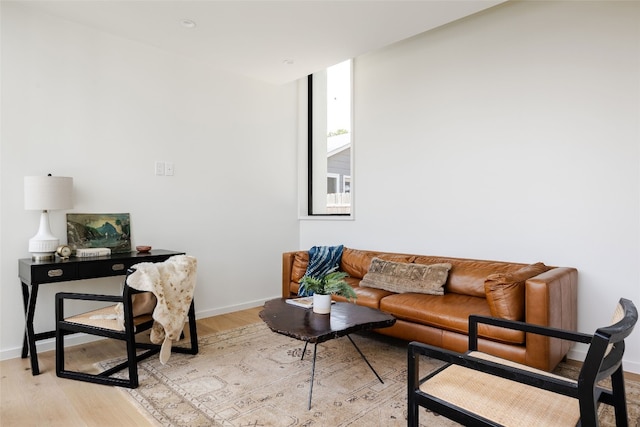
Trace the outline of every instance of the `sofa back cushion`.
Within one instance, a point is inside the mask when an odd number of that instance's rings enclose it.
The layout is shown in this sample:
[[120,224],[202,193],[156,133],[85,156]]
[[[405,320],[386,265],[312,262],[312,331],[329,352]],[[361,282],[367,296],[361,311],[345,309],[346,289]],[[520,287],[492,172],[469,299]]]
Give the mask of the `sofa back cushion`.
[[343,251],[340,265],[340,269],[353,278],[362,279],[368,271],[372,260],[376,257],[384,260],[391,261],[408,263],[413,261],[416,257],[415,255],[398,254],[359,250],[345,247]]
[[445,287],[445,293],[450,292],[465,295],[480,297],[485,297],[484,282],[488,275],[496,273],[507,273],[516,271],[525,265],[504,262],[475,260],[432,256],[418,256],[415,260],[416,263],[425,264],[450,263],[452,267],[449,273],[448,282]]
[[[492,261],[477,260],[446,257],[400,254],[361,250],[344,247],[340,264],[340,270],[346,272],[353,279],[361,280],[368,271],[372,260],[376,257],[384,260],[405,263],[413,262],[427,265],[443,263],[448,263],[452,266],[448,274],[448,278],[444,288],[445,293],[450,292],[466,295],[487,298],[487,294],[485,290],[485,281],[491,274],[504,274],[513,273],[527,266],[526,264]],[[309,259],[308,251],[297,251],[294,258],[291,277],[292,281],[298,283],[306,271]]]
[[291,276],[291,280],[297,283],[299,283],[301,279],[304,275],[306,271],[309,260],[309,256],[308,251],[297,251],[295,254],[293,263],[292,268]]
[[484,285],[486,296],[491,312],[491,316],[512,320],[525,321],[525,281],[528,279],[552,269],[541,262],[525,266],[514,272],[492,274],[487,277]]

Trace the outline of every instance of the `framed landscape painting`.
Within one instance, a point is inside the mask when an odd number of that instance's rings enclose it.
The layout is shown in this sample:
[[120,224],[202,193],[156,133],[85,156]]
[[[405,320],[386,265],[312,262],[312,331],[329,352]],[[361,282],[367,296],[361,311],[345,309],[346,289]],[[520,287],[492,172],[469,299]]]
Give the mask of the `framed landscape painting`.
[[130,217],[129,213],[91,213],[87,214],[71,213],[67,213],[67,234],[68,244],[74,251],[79,248],[109,248],[112,253],[125,252],[131,252],[131,240]]

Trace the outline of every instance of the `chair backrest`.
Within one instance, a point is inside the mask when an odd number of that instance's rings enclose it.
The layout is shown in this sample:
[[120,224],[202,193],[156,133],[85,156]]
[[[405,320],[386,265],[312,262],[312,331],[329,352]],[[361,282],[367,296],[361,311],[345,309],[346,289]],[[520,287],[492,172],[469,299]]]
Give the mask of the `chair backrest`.
[[195,257],[186,255],[174,255],[165,261],[157,263],[142,263],[134,265],[131,273],[127,275],[125,283],[132,288],[143,291],[149,291],[155,294],[157,298],[157,303],[153,311],[153,317],[163,328],[168,338],[178,340],[183,328],[193,296],[196,283],[197,261]]
[[132,338],[135,334],[135,331],[139,331],[150,328],[154,320],[148,322],[145,320],[143,324],[139,324],[139,321],[134,321],[135,318],[146,314],[151,315],[158,299],[150,291],[141,291],[131,287],[127,284],[126,279],[136,270],[129,267],[123,286],[123,301],[116,306],[116,314],[120,323],[120,329],[125,331],[125,324],[130,325],[136,325],[130,332]]
[[631,334],[638,320],[638,312],[633,302],[627,299],[621,298],[618,303],[614,317],[614,323],[609,326],[598,328],[593,336],[588,352],[579,375],[579,382],[592,388],[598,381],[608,377],[621,366],[625,348],[624,339]]

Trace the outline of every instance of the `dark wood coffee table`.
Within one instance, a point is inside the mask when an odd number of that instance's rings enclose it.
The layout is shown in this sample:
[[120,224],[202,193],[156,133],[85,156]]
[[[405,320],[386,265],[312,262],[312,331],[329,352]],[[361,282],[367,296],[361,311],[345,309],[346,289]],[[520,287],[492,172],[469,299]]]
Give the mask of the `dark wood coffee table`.
[[314,343],[314,349],[308,406],[310,410],[313,388],[317,347],[318,343],[345,336],[349,339],[358,352],[381,383],[384,382],[368,361],[349,334],[356,332],[393,326],[396,320],[394,316],[372,308],[361,306],[351,303],[337,302],[332,305],[330,314],[316,314],[309,308],[303,308],[286,303],[285,298],[271,300],[265,303],[264,308],[259,314],[260,317],[272,331],[306,342],[302,355],[303,360],[308,343]]

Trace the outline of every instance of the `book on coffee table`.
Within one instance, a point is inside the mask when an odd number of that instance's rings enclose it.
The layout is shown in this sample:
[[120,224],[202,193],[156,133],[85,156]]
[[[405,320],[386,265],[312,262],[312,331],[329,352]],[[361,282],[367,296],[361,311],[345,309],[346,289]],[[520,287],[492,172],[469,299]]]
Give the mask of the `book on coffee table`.
[[296,306],[306,308],[312,308],[313,306],[313,296],[308,296],[310,297],[305,297],[286,299],[286,303]]

